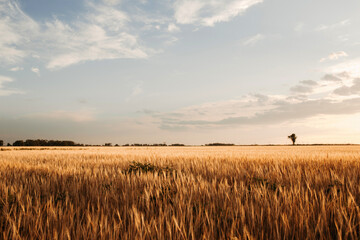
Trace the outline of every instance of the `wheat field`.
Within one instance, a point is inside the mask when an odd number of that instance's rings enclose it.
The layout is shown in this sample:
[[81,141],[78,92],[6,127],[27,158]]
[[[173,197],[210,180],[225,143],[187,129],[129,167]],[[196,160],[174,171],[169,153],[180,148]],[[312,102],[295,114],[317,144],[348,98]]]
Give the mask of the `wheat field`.
[[360,146],[256,146],[251,147],[167,147],[49,148],[2,148],[0,152],[0,225],[1,239],[360,239]]

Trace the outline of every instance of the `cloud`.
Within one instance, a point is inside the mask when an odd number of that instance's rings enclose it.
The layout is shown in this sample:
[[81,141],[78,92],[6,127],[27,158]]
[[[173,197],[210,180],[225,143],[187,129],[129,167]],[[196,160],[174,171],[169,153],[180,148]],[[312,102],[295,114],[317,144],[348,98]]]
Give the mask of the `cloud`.
[[346,73],[348,76],[353,78],[360,77],[360,58],[355,58],[357,59],[351,59],[335,65],[329,67],[325,69],[325,71],[333,74],[337,74]]
[[35,67],[33,67],[32,66],[31,71],[37,74],[38,76],[40,73],[40,72],[39,68]]
[[249,38],[244,41],[243,40],[243,45],[246,46],[253,46],[258,42],[264,39],[265,37],[265,36],[261,34],[257,34]]
[[301,85],[297,85],[295,86],[290,88],[291,91],[297,93],[310,93],[312,92],[312,88],[308,86]]
[[304,85],[314,86],[317,86],[319,84],[315,81],[311,80],[303,80],[299,82]]
[[303,80],[299,82],[299,84],[294,86],[290,88],[290,91],[296,94],[307,94],[312,93],[316,88],[317,90],[319,85],[316,81],[310,80]]
[[[290,92],[286,95],[277,95],[249,94],[236,99],[226,101],[209,103],[187,107],[168,113],[158,113],[153,115],[154,118],[160,120],[160,128],[170,130],[196,128],[218,128],[226,126],[242,126],[255,125],[278,124],[300,121],[322,115],[342,115],[360,113],[360,78],[350,79],[348,75],[344,73],[336,75],[328,74],[323,78],[318,81],[308,80],[302,80],[296,85],[289,88]],[[333,78],[339,79],[335,82]]]
[[356,98],[354,99],[347,100],[340,102],[336,102],[326,99],[310,100],[299,103],[286,103],[276,108],[270,110],[263,113],[259,113],[251,117],[227,118],[217,122],[215,124],[219,125],[248,124],[269,124],[285,122],[291,121],[297,119],[302,119],[320,115],[330,115],[347,114],[351,114],[360,112],[360,98]]
[[30,42],[30,37],[38,32],[38,25],[21,10],[17,2],[17,1],[2,0],[0,3],[0,53],[0,63],[7,64],[13,64],[22,61],[28,54],[24,46]]
[[4,83],[7,82],[12,82],[13,80],[13,79],[9,77],[3,76],[0,75],[0,87],[2,88]]
[[318,31],[322,31],[331,30],[341,27],[347,26],[351,24],[351,23],[350,19],[346,19],[340,22],[329,25],[328,25],[323,24],[319,26],[314,30]]
[[[283,101],[275,107],[268,110],[257,112],[250,116],[245,116],[225,117],[219,120],[212,121],[207,119],[199,120],[200,119],[184,120],[172,118],[168,119],[163,119],[162,125],[167,126],[170,130],[172,126],[174,127],[195,127],[206,126],[210,127],[227,126],[231,126],[235,125],[239,126],[254,125],[277,124],[296,120],[305,119],[316,116],[323,115],[338,115],[360,113],[360,98],[358,97],[338,102],[328,99],[304,100],[306,101],[297,102]],[[240,111],[244,110],[240,108],[233,110]]]
[[[264,0],[215,0],[211,1],[201,0],[176,0],[159,4],[156,11],[149,10],[145,5],[149,5],[144,1],[137,1],[130,6],[128,1],[114,0],[85,0],[83,11],[78,13],[78,17],[70,20],[61,16],[55,16],[51,19],[35,20],[23,12],[18,1],[6,0],[0,0],[0,63],[18,65],[26,58],[36,58],[45,63],[47,69],[54,70],[89,61],[94,61],[116,59],[144,59],[161,50],[154,50],[146,46],[143,37],[147,31],[162,31],[162,35],[168,40],[162,42],[163,48],[171,44],[178,39],[171,35],[181,30],[177,24],[193,24],[197,26],[212,26],[219,22],[226,22],[243,13],[249,8]],[[259,35],[248,44],[254,44],[263,37]],[[174,9],[174,16],[168,16],[169,9]]]
[[[86,23],[90,24],[94,24],[102,27],[107,30],[117,32],[123,30],[126,25],[130,20],[130,19],[126,13],[122,11],[116,9],[115,7],[111,6],[102,5],[98,4],[88,3],[88,6],[90,13],[86,14],[84,17],[82,24]],[[114,0],[110,0],[113,2],[115,1]]]
[[339,35],[337,38],[339,41],[344,42],[348,41],[350,38],[349,39],[350,35],[349,34],[345,34],[343,35]]
[[90,122],[96,120],[96,111],[92,109],[79,109],[81,110],[74,111],[58,110],[47,113],[42,113],[34,114],[27,117],[41,119],[64,120],[81,123],[84,122]]
[[323,80],[327,81],[340,82],[342,81],[341,78],[338,77],[333,74],[325,74],[322,79]]
[[249,117],[256,114],[258,112],[268,111],[280,103],[284,100],[284,96],[276,96],[257,94],[249,94],[238,99],[234,99],[226,101],[206,103],[206,104],[192,106],[185,108],[183,108],[173,112],[161,114],[161,113],[154,115],[155,118],[160,119],[162,127],[166,125],[170,128],[174,127],[176,125],[190,126],[190,124],[184,124],[182,123],[211,122],[218,122],[225,118],[234,117]]
[[157,113],[159,112],[148,109],[143,109],[136,112],[136,113],[148,115],[154,115],[159,114]]
[[137,96],[141,95],[144,91],[143,86],[143,82],[141,81],[137,83],[132,89],[130,95],[124,100],[127,102],[131,100],[131,99],[136,97]]
[[140,83],[139,83],[134,87],[132,91],[131,96],[136,96],[141,94],[142,92],[143,94],[143,89],[142,85],[143,85],[141,81]]
[[42,22],[36,22],[22,11],[19,4],[15,1],[3,0],[0,3],[0,48],[0,62],[8,64],[13,64],[21,62],[26,56],[37,56],[41,59],[47,61],[47,68],[52,69],[58,69],[82,62],[108,59],[129,58],[146,58],[151,49],[142,46],[138,40],[138,36],[132,33],[129,27],[129,17],[123,12],[114,8],[120,1],[109,0],[98,4],[88,1],[86,3],[86,12],[80,15],[77,19],[70,23],[64,22],[56,18]]
[[324,58],[321,59],[320,62],[324,62],[330,60],[337,60],[344,57],[347,57],[348,55],[347,53],[343,51],[338,51],[340,52],[335,52],[331,53],[328,57]]
[[18,67],[14,67],[10,68],[10,71],[14,72],[21,71],[25,68],[21,67],[17,66]]
[[178,38],[171,36],[173,37],[165,38],[164,44],[167,46],[173,45],[175,43],[179,40]]
[[127,58],[148,58],[147,48],[141,46],[138,42],[138,37],[127,32],[125,26],[128,21],[127,15],[122,12],[106,6],[100,6],[89,4],[91,13],[87,14],[83,20],[76,22],[71,25],[66,24],[56,19],[55,21],[46,23],[48,29],[45,35],[55,46],[55,56],[50,58],[47,68],[52,69],[59,69],[74,64],[86,61],[90,61],[110,59]]
[[345,96],[354,95],[358,95],[360,92],[360,78],[357,78],[353,80],[352,86],[343,86],[334,90],[334,94]]
[[121,0],[103,0],[103,2],[109,5],[113,6],[117,5],[121,3]]
[[170,23],[168,26],[168,31],[171,32],[179,32],[180,30],[181,29],[174,24],[175,23]]
[[82,98],[81,98],[77,100],[78,103],[83,104],[88,104],[88,101],[86,99]]
[[207,26],[213,26],[217,23],[222,22],[228,22],[233,18],[245,12],[246,10],[255,5],[262,2],[262,0],[215,0],[211,1],[205,0],[176,0],[174,6],[175,14],[174,16],[178,24],[193,24]]
[[294,28],[294,31],[299,33],[303,31],[305,24],[302,22],[300,22],[296,24]]
[[8,96],[14,94],[21,94],[22,92],[16,89],[8,89],[3,86],[7,83],[13,82],[14,81],[13,79],[9,77],[3,76],[0,75],[0,96]]
[[[48,62],[47,68],[52,69],[57,69],[69,66],[78,63],[86,61],[90,61],[110,59],[127,58],[129,59],[134,58],[146,58],[148,55],[143,49],[139,48],[136,37],[126,33],[121,33],[116,36],[118,37],[109,37],[103,29],[94,25],[89,25],[84,27],[86,28],[80,31],[79,36],[72,36],[69,44],[63,48],[59,47],[58,53]],[[64,34],[63,37],[71,36],[72,31],[67,34],[69,35]]]

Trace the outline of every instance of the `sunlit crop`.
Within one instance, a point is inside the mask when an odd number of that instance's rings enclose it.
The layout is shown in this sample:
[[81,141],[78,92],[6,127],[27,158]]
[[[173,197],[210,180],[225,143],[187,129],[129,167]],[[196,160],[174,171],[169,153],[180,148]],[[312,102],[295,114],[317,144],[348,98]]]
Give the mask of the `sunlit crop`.
[[0,238],[7,239],[338,239],[360,239],[360,146],[273,146],[269,147],[146,147],[70,148],[2,148],[0,152]]

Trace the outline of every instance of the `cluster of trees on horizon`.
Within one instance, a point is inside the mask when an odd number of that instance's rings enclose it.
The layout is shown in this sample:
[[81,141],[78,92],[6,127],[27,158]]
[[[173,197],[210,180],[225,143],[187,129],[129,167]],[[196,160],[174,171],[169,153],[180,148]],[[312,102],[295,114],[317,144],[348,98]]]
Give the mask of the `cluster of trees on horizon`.
[[18,140],[13,143],[12,146],[84,146],[83,144],[79,144],[69,140],[50,140],[38,139],[34,140],[32,139],[28,139],[24,141],[22,140]]
[[208,143],[210,144],[205,144],[205,146],[233,146],[236,144],[230,143]]

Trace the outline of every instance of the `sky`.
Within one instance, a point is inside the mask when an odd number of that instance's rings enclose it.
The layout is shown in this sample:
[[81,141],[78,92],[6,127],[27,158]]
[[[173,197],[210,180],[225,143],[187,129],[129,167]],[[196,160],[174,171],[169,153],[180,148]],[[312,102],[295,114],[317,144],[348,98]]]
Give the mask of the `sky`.
[[296,133],[298,143],[360,143],[360,0],[316,0],[161,0],[0,0],[0,139],[10,143],[19,139],[49,139],[70,140],[89,144],[164,143],[204,144],[214,142],[222,142],[240,144],[289,144],[288,134]]

